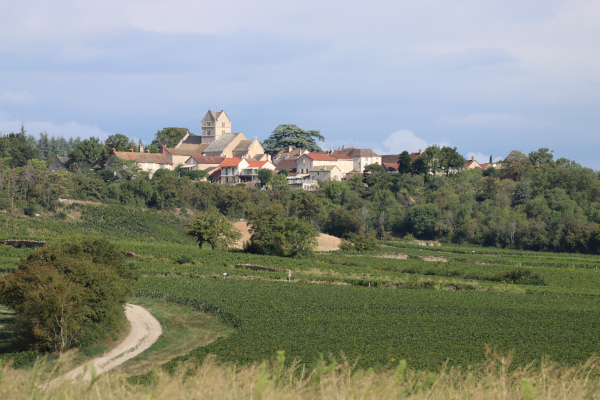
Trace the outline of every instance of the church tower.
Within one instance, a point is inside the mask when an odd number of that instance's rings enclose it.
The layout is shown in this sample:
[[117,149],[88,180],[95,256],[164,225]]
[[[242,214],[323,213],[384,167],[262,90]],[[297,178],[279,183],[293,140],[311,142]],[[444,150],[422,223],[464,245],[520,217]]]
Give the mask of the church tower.
[[202,143],[211,143],[224,134],[231,134],[231,122],[224,110],[218,112],[214,112],[209,109],[208,111],[202,120]]

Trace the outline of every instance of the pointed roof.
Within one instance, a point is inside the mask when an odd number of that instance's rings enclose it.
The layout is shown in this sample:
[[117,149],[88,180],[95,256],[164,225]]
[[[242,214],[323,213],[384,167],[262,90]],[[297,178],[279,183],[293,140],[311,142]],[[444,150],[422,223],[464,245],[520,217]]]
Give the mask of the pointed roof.
[[209,144],[209,146],[203,151],[208,152],[215,152],[222,153],[232,141],[236,139],[241,133],[232,133],[228,134],[223,134],[215,140]]

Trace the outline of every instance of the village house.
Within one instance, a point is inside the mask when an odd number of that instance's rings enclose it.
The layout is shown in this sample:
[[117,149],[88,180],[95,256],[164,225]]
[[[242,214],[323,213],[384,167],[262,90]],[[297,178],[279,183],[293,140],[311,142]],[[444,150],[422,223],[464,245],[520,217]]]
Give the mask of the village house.
[[337,159],[326,154],[320,153],[307,153],[309,154],[304,154],[296,160],[296,170],[298,173],[305,174],[309,173],[309,171],[315,167],[320,166],[337,166]]
[[164,169],[173,170],[173,162],[165,153],[165,148],[163,147],[160,153],[140,152],[134,152],[132,148],[127,152],[120,152],[113,150],[105,165],[105,169],[110,169],[117,159],[125,161],[135,161],[141,170],[148,172],[150,179],[158,169]]
[[220,169],[220,183],[235,183],[258,182],[258,169],[270,169],[271,171],[275,170],[275,165],[269,161],[262,161],[250,160],[242,158],[227,158],[218,166]]
[[57,154],[55,159],[51,165],[49,167],[49,172],[53,173],[58,171],[62,169],[67,169],[69,168],[69,164],[68,157],[61,157]]
[[353,159],[353,166],[352,170],[358,172],[364,172],[365,166],[372,164],[382,164],[381,156],[369,149],[356,149],[352,147],[348,148],[344,146],[341,148],[332,152],[332,153],[339,154],[343,154],[348,156]]
[[335,180],[339,181],[343,179],[343,175],[341,169],[336,165],[322,165],[320,166],[316,166],[310,169],[309,172],[310,179],[313,181],[324,180]]

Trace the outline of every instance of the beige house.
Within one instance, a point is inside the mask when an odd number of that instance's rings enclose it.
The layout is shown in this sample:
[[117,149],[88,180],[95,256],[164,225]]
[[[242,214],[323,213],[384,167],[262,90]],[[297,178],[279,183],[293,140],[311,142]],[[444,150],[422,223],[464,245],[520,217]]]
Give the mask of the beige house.
[[333,153],[329,154],[329,155],[337,160],[337,165],[341,172],[343,177],[345,178],[345,175],[353,170],[354,166],[354,162],[353,158],[344,154]]
[[274,164],[269,161],[259,161],[240,158],[227,158],[219,165],[220,171],[220,183],[234,183],[257,182],[259,181],[258,176],[258,169],[270,169],[272,172],[276,168]]
[[309,170],[309,175],[312,181],[322,180],[335,180],[340,181],[343,177],[342,171],[340,169],[337,165],[323,165],[321,166],[316,166]]
[[364,167],[371,164],[377,164],[382,165],[381,156],[369,149],[356,149],[352,147],[346,149],[345,146],[337,150],[334,150],[333,153],[342,154],[349,156],[353,159],[353,171],[364,172]]
[[135,161],[140,169],[149,173],[150,179],[158,169],[164,169],[173,170],[173,162],[164,152],[164,147],[160,153],[153,153],[133,152],[133,148],[128,152],[121,152],[113,151],[105,164],[105,169],[111,168],[116,159],[127,161]]
[[193,170],[201,170],[206,171],[213,170],[219,166],[226,158],[220,157],[209,157],[201,155],[195,155],[189,157],[186,161],[184,165],[181,166],[182,169]]
[[296,171],[301,174],[307,174],[312,169],[319,166],[337,166],[338,160],[330,155],[319,153],[309,153],[301,155],[296,161]]

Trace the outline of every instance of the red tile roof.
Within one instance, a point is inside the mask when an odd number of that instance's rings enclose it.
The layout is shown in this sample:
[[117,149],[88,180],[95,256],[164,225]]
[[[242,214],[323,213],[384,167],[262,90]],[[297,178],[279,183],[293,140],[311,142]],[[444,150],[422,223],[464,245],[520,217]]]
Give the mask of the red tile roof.
[[221,167],[235,167],[243,160],[240,158],[227,158],[223,160],[223,162],[218,166]]
[[397,172],[399,169],[399,164],[395,163],[382,163],[386,170],[392,172]]

